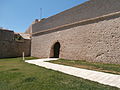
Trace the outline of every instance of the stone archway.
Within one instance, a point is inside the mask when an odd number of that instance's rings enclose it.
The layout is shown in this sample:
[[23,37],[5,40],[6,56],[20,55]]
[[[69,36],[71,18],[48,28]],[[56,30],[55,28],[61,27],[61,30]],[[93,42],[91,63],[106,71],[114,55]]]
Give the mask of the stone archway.
[[50,53],[50,57],[53,58],[59,58],[60,50],[60,44],[61,43],[57,42],[52,46]]

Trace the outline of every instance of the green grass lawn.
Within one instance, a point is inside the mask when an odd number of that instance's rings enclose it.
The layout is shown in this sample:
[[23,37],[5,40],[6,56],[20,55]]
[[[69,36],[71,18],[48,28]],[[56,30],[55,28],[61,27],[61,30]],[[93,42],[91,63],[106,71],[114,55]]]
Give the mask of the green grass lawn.
[[89,62],[81,60],[70,60],[58,59],[60,60],[50,61],[50,62],[58,64],[61,64],[75,67],[82,68],[86,69],[99,71],[104,72],[116,74],[119,74],[120,76],[120,65],[114,64],[109,64],[97,63]]
[[[87,80],[86,80],[72,76],[64,74],[63,73],[51,70],[50,70],[40,67],[26,63],[21,59],[23,58],[12,58],[10,59],[0,59],[0,90],[120,90],[120,89],[113,87],[107,86],[94,82]],[[29,57],[25,59],[34,59],[36,58]]]

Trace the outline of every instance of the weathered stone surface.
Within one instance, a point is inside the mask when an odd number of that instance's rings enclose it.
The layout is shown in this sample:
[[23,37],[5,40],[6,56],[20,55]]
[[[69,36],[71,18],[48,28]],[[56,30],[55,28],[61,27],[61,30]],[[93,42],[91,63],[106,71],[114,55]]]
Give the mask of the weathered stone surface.
[[22,52],[25,52],[25,56],[30,56],[30,40],[27,40],[23,42],[9,41],[0,41],[0,58],[13,57],[21,57],[22,56]]
[[33,29],[33,33],[35,32],[44,30],[52,28],[63,25],[68,24],[82,20],[88,19],[92,18],[97,17],[111,13],[113,13],[119,11],[120,11],[120,0],[90,0],[82,4],[72,8],[60,13],[50,17],[43,20],[38,23],[33,24],[32,29]]
[[1,40],[8,41],[12,41],[14,38],[14,32],[9,30],[4,30],[0,29],[0,42]]
[[30,46],[31,46],[30,43],[31,45],[31,40],[24,40],[21,42],[15,41],[14,38],[14,32],[13,31],[5,30],[0,30],[0,58],[13,57],[17,57],[22,56],[22,52],[25,52],[25,56],[30,56],[30,49],[31,51]]
[[60,42],[61,47],[60,50],[60,58],[78,60],[85,60],[94,62],[98,62],[111,63],[120,64],[120,26],[120,17],[118,18],[117,18],[101,21],[94,23],[83,25],[75,27],[60,31],[58,31],[46,34],[35,36],[32,37],[32,48],[31,52],[32,56],[43,58],[46,57],[50,57],[50,54],[51,48],[57,41]]

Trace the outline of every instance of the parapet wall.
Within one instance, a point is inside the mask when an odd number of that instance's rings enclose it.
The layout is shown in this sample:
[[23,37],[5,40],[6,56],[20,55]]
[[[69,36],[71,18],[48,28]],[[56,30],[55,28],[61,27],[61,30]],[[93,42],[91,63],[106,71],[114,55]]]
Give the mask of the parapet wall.
[[120,0],[92,0],[88,1],[82,4],[67,10],[53,16],[47,18],[43,20],[38,23],[33,24],[32,28],[32,32],[34,33],[40,31],[44,31],[44,30],[53,28],[63,25],[72,23],[77,22],[79,21],[88,19],[97,17],[111,13],[112,13],[120,11]]
[[13,31],[5,30],[1,30],[0,28],[0,41],[12,41],[14,38],[14,32]]
[[116,13],[112,13],[105,15],[93,18],[80,21],[68,24],[67,24],[53,28],[41,31],[40,31],[33,33],[32,32],[32,36],[36,36],[45,34],[54,32],[59,31],[65,30],[71,28],[84,25],[95,23],[106,20],[108,20],[120,17],[120,12],[114,12]]
[[22,56],[22,52],[25,52],[25,56],[30,56],[30,45],[31,47],[30,43],[31,45],[31,40],[23,40],[22,42],[16,41],[15,42],[14,36],[14,32],[13,31],[5,30],[0,30],[0,58],[13,57],[21,57]]

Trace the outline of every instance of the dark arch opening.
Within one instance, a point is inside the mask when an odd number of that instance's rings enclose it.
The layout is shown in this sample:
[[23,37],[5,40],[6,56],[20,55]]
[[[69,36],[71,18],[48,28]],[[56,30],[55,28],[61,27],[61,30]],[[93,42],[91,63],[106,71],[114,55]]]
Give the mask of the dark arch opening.
[[56,42],[53,47],[53,51],[52,49],[53,53],[53,54],[52,58],[59,58],[60,50],[60,43],[58,42]]

